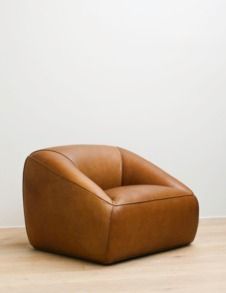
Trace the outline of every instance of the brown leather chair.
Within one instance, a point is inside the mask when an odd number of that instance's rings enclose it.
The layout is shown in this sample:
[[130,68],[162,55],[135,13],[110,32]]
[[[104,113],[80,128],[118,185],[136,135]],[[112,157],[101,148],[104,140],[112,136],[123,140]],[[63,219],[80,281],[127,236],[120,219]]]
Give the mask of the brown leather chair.
[[82,258],[105,264],[109,264],[125,259],[186,245],[193,241],[196,233],[198,222],[198,202],[192,191],[184,185],[148,161],[129,151],[118,147],[90,145],[72,145],[45,149],[34,152],[26,159],[24,170],[23,192],[24,196],[24,209],[27,233],[32,247],[42,250]]

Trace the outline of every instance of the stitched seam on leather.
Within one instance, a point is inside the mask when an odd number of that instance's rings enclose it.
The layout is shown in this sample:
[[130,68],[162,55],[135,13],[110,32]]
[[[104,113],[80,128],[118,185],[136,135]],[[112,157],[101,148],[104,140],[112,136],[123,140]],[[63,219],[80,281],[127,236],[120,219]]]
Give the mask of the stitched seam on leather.
[[181,198],[189,196],[193,196],[193,194],[189,194],[185,195],[169,197],[154,199],[149,200],[145,201],[132,202],[124,203],[119,204],[112,202],[112,205],[117,206],[115,207],[129,205],[137,204],[135,205],[139,204],[153,202],[164,200],[168,200],[172,199]]
[[64,154],[52,149],[43,149],[40,151],[47,151],[56,153],[60,155],[61,156],[62,156],[71,162],[73,165],[74,166],[77,168],[78,168],[74,162],[67,156]]
[[193,196],[193,194],[182,195],[180,196],[169,197],[157,199],[153,199],[145,201],[132,202],[128,203],[117,204],[113,202],[111,203],[100,197],[94,193],[86,189],[77,183],[67,179],[61,175],[55,172],[50,168],[35,158],[29,156],[30,159],[34,161],[38,164],[46,168],[47,169],[56,176],[60,178],[60,179],[70,183],[86,191],[90,194],[101,200],[106,203],[112,206],[118,207],[123,206],[130,205],[134,205],[152,202],[163,200],[168,200],[172,199],[185,197],[189,196]]
[[108,228],[108,232],[106,245],[105,254],[104,252],[105,261],[109,260],[108,259],[108,253],[110,242],[111,226],[113,214],[114,205],[112,205],[110,216],[109,221]]
[[118,150],[120,154],[121,162],[121,187],[123,184],[123,159],[122,154],[119,147],[116,147]]

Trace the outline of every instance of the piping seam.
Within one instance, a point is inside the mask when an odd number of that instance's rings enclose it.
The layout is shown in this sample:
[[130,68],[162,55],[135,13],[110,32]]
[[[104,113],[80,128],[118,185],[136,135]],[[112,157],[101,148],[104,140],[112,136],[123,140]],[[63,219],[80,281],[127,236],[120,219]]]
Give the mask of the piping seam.
[[112,205],[111,212],[109,220],[108,231],[106,246],[105,253],[104,252],[105,261],[107,261],[108,257],[108,253],[110,241],[110,239],[111,226],[113,214],[114,205]]
[[[41,150],[40,150],[37,152],[42,151],[47,151],[51,152],[56,153],[62,156],[72,163],[73,166],[77,168],[76,164],[67,156],[64,154],[52,149],[43,149]],[[31,156],[33,154],[32,152]]]
[[123,169],[124,169],[123,165],[123,161],[122,154],[119,147],[117,145],[116,147],[118,150],[120,155],[121,161],[121,187],[123,184]]

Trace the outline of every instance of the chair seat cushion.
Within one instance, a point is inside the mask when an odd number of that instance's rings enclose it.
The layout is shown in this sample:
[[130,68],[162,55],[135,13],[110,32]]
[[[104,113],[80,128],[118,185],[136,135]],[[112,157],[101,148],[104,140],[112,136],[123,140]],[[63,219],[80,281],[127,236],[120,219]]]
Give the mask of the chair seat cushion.
[[177,197],[189,195],[191,193],[188,191],[182,190],[170,187],[155,185],[131,185],[127,186],[122,186],[109,189],[105,190],[105,191],[115,204],[127,204],[131,203],[132,204],[149,201],[160,200]]

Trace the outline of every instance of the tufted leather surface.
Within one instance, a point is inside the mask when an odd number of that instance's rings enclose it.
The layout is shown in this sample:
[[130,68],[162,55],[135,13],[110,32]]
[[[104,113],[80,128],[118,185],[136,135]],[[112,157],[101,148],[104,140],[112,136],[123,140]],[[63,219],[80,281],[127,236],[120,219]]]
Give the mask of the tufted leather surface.
[[192,191],[183,184],[150,162],[127,150],[117,147],[94,145],[71,145],[45,149],[34,152],[26,159],[23,178],[23,190],[25,221],[29,241],[35,248],[43,250],[87,259],[106,264],[141,255],[184,245],[193,241],[196,233],[198,222],[198,202]]

